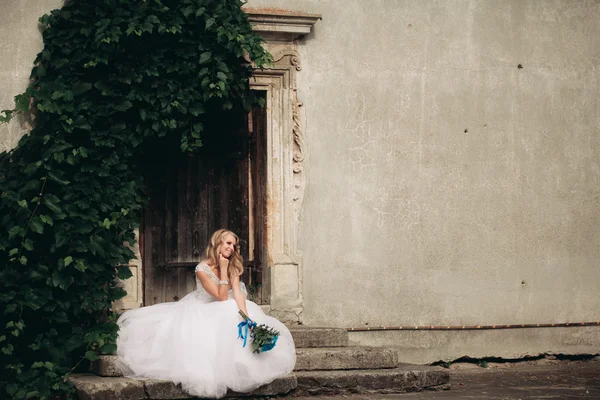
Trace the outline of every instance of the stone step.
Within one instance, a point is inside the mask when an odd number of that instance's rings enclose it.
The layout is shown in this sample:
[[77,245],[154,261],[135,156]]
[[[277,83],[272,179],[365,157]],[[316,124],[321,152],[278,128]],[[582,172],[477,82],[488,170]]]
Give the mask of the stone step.
[[412,392],[424,390],[437,390],[450,388],[449,382],[450,378],[449,371],[440,367],[434,367],[415,365],[402,364],[393,369],[377,370],[322,371],[301,371],[295,372],[297,379],[297,387],[292,394],[294,397],[324,395],[341,395],[361,393],[365,394],[372,393],[389,393]]
[[[296,363],[295,370],[339,370],[393,368],[398,364],[397,351],[383,348],[359,347],[332,347],[330,348],[300,348],[296,349],[297,358]],[[123,376],[121,366],[121,362],[116,355],[101,355],[98,360],[93,362],[90,371],[99,376],[106,377],[119,377]]]
[[[102,377],[91,374],[74,374],[69,378],[77,390],[77,399],[82,400],[139,400],[154,399],[158,400],[194,398],[181,390],[179,386],[171,382],[153,379],[139,380],[121,377]],[[296,377],[292,374],[278,379],[249,393],[228,392],[226,396],[230,398],[271,396],[284,395],[295,389],[297,385]]]
[[397,351],[385,348],[363,347],[334,347],[332,348],[298,348],[296,351],[297,357],[295,371],[310,370],[338,370],[395,368],[398,363]]
[[294,340],[296,348],[334,347],[344,347],[348,346],[348,333],[345,329],[339,328],[317,328],[298,326],[289,327],[289,328]]
[[[232,398],[247,397],[280,396],[284,395],[296,397],[307,396],[382,393],[395,393],[445,389],[449,388],[449,371],[440,367],[401,364],[395,368],[378,370],[301,371],[281,378],[250,393],[242,393],[228,392],[227,397]],[[171,382],[151,379],[141,380],[119,377],[101,377],[90,374],[73,374],[70,379],[77,389],[79,400],[150,400],[187,399],[192,397],[184,392],[176,385]]]

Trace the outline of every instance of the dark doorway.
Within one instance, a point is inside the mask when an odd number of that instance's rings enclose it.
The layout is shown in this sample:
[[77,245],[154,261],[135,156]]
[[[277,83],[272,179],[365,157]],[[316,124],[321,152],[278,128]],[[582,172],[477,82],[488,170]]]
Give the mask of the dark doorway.
[[208,127],[219,130],[211,142],[206,142],[197,154],[190,155],[180,153],[178,140],[163,138],[152,144],[145,158],[145,176],[150,202],[143,216],[140,243],[143,267],[144,305],[176,301],[195,289],[194,268],[201,259],[211,234],[217,229],[226,228],[236,232],[240,238],[241,251],[244,259],[244,274],[242,278],[248,288],[251,300],[264,305],[262,261],[266,252],[266,230],[265,226],[266,200],[265,184],[266,114],[264,109],[257,108],[248,114],[227,115],[218,127]]

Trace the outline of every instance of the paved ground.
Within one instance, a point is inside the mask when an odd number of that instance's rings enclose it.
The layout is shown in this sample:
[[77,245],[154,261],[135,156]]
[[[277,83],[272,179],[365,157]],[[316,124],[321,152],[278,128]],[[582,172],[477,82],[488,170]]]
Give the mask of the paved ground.
[[528,362],[492,365],[487,368],[482,368],[475,365],[459,365],[451,367],[451,389],[446,391],[380,395],[362,395],[327,397],[296,398],[296,400],[327,400],[340,399],[355,400],[372,399],[376,400],[453,399],[491,399],[495,400],[516,399],[530,400],[537,399],[600,399],[600,361],[548,361],[542,365],[538,362],[534,363]]

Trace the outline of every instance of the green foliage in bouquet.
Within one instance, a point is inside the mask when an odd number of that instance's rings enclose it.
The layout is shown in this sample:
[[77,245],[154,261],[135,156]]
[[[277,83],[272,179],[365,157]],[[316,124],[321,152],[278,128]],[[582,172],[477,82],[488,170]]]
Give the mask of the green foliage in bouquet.
[[274,348],[277,342],[279,335],[278,331],[264,324],[258,325],[249,318],[244,312],[240,310],[239,313],[244,319],[246,324],[250,327],[250,333],[251,345],[254,353],[259,353],[268,351]]
[[274,329],[267,326],[267,325],[262,324],[256,326],[252,331],[252,347],[254,353],[259,353],[263,352],[268,351],[274,348],[278,338],[279,332]]
[[33,118],[33,131],[23,136],[16,148],[0,154],[0,399],[73,399],[75,391],[65,378],[83,360],[95,360],[100,352],[115,352],[116,325],[111,316],[111,303],[126,294],[116,281],[132,276],[127,264],[134,256],[131,248],[135,243],[134,228],[139,224],[146,197],[142,162],[157,137],[174,137],[182,151],[195,151],[213,134],[207,127],[215,125],[214,116],[247,110],[259,101],[248,87],[252,69],[246,58],[260,68],[272,59],[261,45],[262,39],[253,33],[240,0],[70,0],[65,6],[41,18],[44,44],[31,73],[31,86],[16,98],[16,108],[0,112],[0,120],[5,122],[21,112]]

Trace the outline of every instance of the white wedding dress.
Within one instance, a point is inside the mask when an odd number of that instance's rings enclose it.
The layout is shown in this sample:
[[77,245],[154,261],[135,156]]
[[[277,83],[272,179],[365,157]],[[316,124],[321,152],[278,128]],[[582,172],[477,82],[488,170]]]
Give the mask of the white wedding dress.
[[[265,315],[261,308],[253,302],[246,300],[246,306],[250,318],[259,324],[265,324],[279,331],[280,335],[275,347],[269,351],[258,354],[252,352],[250,342],[243,348],[243,340],[238,338],[238,324],[242,321],[231,290],[227,301],[217,301],[207,293],[196,277],[197,289],[187,295],[178,302],[164,303],[127,311],[118,318],[119,334],[117,341],[117,355],[129,370],[123,372],[127,376],[141,378],[154,378],[181,383],[183,390],[194,396],[214,398],[224,397],[228,389],[238,392],[249,392],[281,376],[291,373],[295,365],[296,357],[293,339],[288,329],[275,318]],[[205,271],[215,283],[219,280],[205,263],[200,263],[195,269]],[[247,296],[245,287],[241,282],[243,294]]]

